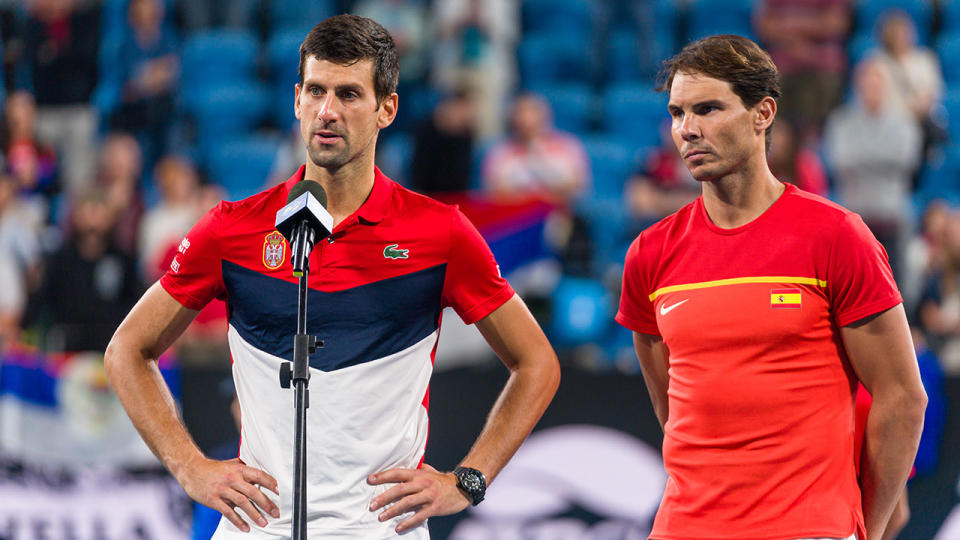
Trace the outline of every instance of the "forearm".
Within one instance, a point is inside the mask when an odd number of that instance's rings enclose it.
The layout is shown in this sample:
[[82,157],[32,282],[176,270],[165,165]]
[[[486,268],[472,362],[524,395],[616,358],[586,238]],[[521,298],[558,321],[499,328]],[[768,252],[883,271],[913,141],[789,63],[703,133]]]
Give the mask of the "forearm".
[[923,423],[923,414],[927,397],[921,392],[915,395],[904,391],[890,398],[875,396],[868,420],[861,469],[862,506],[869,540],[880,540],[896,504],[902,493],[917,450]]
[[484,473],[488,483],[492,482],[532,430],[553,398],[559,384],[560,372],[556,359],[551,353],[542,361],[518,366],[511,370],[511,375],[491,411],[482,432],[461,464],[465,466],[477,469]]
[[105,356],[105,365],[110,382],[132,422],[149,448],[172,474],[179,480],[190,462],[204,457],[179,418],[174,400],[160,372],[155,358],[147,358],[126,348],[114,338],[107,350]]

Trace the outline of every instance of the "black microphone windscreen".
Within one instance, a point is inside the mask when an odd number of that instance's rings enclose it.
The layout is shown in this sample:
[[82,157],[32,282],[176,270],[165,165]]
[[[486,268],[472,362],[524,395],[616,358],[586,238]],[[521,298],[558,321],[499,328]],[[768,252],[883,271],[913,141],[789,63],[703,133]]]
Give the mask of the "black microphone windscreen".
[[304,193],[309,192],[315,197],[322,207],[326,208],[327,204],[327,199],[325,191],[321,185],[315,181],[305,179],[295,184],[291,189],[288,196],[287,203],[291,202]]

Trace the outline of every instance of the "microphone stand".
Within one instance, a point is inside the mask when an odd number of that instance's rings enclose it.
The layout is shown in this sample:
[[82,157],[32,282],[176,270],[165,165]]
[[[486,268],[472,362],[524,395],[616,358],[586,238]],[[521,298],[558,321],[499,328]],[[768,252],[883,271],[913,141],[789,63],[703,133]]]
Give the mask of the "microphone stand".
[[306,334],[307,299],[309,268],[309,254],[313,246],[315,233],[305,220],[296,226],[291,247],[293,252],[292,261],[294,268],[293,275],[299,278],[298,295],[297,332],[294,337],[293,366],[288,361],[280,365],[280,383],[282,388],[289,388],[292,382],[295,393],[294,471],[292,540],[307,540],[306,517],[306,415],[309,404],[309,356],[324,344],[314,336]]

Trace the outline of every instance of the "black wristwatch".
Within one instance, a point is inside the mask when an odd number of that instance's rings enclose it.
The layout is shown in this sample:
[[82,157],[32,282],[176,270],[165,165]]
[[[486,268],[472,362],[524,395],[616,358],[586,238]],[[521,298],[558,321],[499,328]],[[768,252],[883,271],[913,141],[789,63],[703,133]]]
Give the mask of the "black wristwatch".
[[484,499],[486,488],[486,479],[482,472],[473,468],[463,467],[457,467],[452,471],[458,480],[457,485],[472,501],[472,505],[476,506]]

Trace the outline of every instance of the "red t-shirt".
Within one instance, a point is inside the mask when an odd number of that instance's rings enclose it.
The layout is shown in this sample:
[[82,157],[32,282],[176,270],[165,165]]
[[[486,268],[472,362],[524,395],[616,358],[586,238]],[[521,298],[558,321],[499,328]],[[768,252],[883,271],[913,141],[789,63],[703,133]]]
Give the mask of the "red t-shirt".
[[788,184],[783,195],[760,217],[736,229],[720,229],[708,218],[701,198],[643,232],[628,249],[618,322],[636,332],[662,336],[669,351],[668,415],[662,453],[669,478],[650,538],[756,538],[847,537],[855,532],[865,538],[853,453],[855,376],[846,358],[837,328],[901,303],[884,250],[855,213]]

